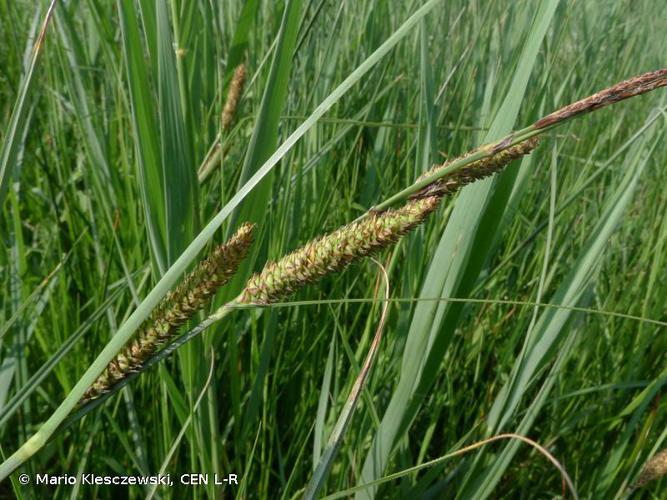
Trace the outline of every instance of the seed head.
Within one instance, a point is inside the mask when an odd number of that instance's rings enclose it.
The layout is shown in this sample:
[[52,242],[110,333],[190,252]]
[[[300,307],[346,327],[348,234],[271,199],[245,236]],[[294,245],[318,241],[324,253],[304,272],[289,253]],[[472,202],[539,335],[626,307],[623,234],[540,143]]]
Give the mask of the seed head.
[[582,114],[590,112],[631,97],[645,93],[667,85],[667,68],[654,71],[643,74],[624,81],[581,100],[566,106],[556,111],[537,121],[533,126],[536,128],[544,128]]
[[[427,186],[412,196],[414,198],[437,195],[443,196],[453,194],[466,185],[489,176],[501,170],[512,161],[531,152],[539,144],[539,139],[535,136],[515,145],[500,151],[489,157],[475,161]],[[462,157],[434,167],[419,177],[417,181],[429,177],[446,168],[454,162],[464,158],[477,151],[473,150]]]
[[239,300],[240,303],[267,304],[277,302],[291,294],[306,284],[315,282],[327,274],[341,270],[354,261],[358,260],[393,244],[403,235],[421,223],[437,206],[440,200],[437,195],[416,200],[411,200],[401,208],[372,214],[359,221],[348,224],[329,234],[312,241],[276,262],[268,263],[261,272],[252,276],[248,282]]
[[175,335],[180,327],[208,302],[220,287],[229,281],[246,255],[252,240],[253,224],[244,224],[228,242],[219,246],[189,274],[185,278],[178,287],[168,294],[145,322],[141,325],[132,341],[121,350],[85,394],[84,401],[93,399],[108,391],[111,387],[141,366],[162,345]]
[[229,130],[233,122],[240,99],[244,88],[246,77],[246,69],[244,64],[240,64],[235,70],[230,85],[222,114],[222,126],[224,130]]
[[664,449],[652,457],[646,464],[642,470],[637,481],[632,489],[640,488],[644,486],[648,483],[661,477],[667,475],[667,449]]

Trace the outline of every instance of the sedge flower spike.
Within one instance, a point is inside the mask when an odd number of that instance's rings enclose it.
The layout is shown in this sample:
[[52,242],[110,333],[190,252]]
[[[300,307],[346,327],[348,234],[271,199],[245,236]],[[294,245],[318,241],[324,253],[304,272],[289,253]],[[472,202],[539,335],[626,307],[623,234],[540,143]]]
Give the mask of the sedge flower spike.
[[235,70],[231,81],[222,114],[222,126],[224,130],[229,130],[232,126],[245,84],[247,72],[244,64],[240,64]]
[[[532,137],[520,143],[500,151],[492,156],[475,161],[461,169],[452,173],[425,187],[411,197],[420,198],[426,196],[440,195],[441,196],[454,194],[464,186],[492,175],[500,171],[512,161],[530,153],[536,148],[539,143],[538,137]],[[448,161],[441,165],[435,166],[420,176],[417,181],[431,176],[440,171],[445,169],[452,163],[473,154],[477,150],[473,150],[462,157]]]
[[243,224],[227,243],[220,245],[189,274],[185,278],[177,288],[170,292],[142,325],[133,339],[116,356],[88,390],[82,400],[93,399],[108,391],[111,387],[131,373],[141,367],[145,361],[176,334],[179,328],[204,306],[215,294],[218,289],[229,281],[246,255],[252,240],[253,224]]
[[538,120],[533,126],[537,129],[543,129],[583,114],[588,113],[626,99],[649,92],[667,85],[667,67],[628,79],[576,102],[568,105]]
[[[286,298],[304,285],[315,282],[329,273],[340,271],[352,262],[372,254],[397,242],[400,237],[420,224],[438,205],[443,196],[453,194],[464,186],[500,171],[512,161],[531,152],[538,144],[538,139],[534,137],[496,153],[489,157],[478,160],[427,186],[414,195],[402,207],[381,212],[371,212],[367,217],[344,226],[334,232],[314,240],[276,262],[269,262],[261,272],[252,276],[238,300],[242,304],[271,304]],[[425,178],[448,166],[450,162],[432,168],[419,178]]]
[[667,475],[667,449],[663,449],[651,458],[646,464],[641,471],[638,479],[633,488],[634,489],[643,487],[648,483]]
[[329,234],[314,240],[277,261],[268,263],[261,272],[252,276],[248,282],[238,301],[243,304],[268,304],[278,302],[305,285],[317,281],[329,273],[340,271],[348,265],[395,243],[406,233],[420,224],[438,205],[440,197],[433,196],[410,201],[400,208],[372,214],[359,221],[348,224]]

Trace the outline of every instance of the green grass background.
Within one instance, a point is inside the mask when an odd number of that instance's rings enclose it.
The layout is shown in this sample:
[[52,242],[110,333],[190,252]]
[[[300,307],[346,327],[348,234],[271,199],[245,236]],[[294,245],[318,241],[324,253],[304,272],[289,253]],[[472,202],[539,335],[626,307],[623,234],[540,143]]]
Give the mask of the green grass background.
[[[0,267],[0,443],[5,457],[26,441],[53,412],[108,341],[196,235],[303,122],[307,132],[245,196],[211,241],[220,243],[243,220],[258,222],[254,251],[232,283],[218,294],[216,306],[236,295],[251,272],[314,237],[351,220],[408,185],[431,165],[529,124],[554,109],[631,76],[665,66],[667,11],[659,0],[476,0],[436,1],[414,27],[401,27],[423,2],[293,0],[289,2],[178,0],[75,0],[58,3],[29,86],[31,47],[47,8],[46,2],[0,0],[0,142],[3,146]],[[371,376],[321,493],[366,498],[554,498],[565,492],[560,474],[544,457],[525,445],[504,442],[353,493],[345,490],[418,465],[499,432],[519,432],[539,442],[564,464],[584,498],[621,498],[651,454],[666,446],[667,320],[665,90],[659,90],[576,120],[547,135],[536,152],[497,177],[468,187],[395,248],[379,256],[389,275],[391,303],[382,345]],[[163,498],[289,498],[302,496],[357,374],[378,323],[381,306],[372,301],[380,282],[378,267],[369,260],[298,293],[290,305],[232,314],[73,427],[60,432],[21,471],[60,474],[238,473],[240,486],[157,489]],[[5,496],[107,498],[115,492],[105,487],[24,487],[6,480],[0,488]],[[233,130],[221,134],[221,112],[233,68],[243,60],[250,75]],[[200,185],[195,173],[217,140],[230,147],[211,177]],[[348,76],[350,83],[319,122],[308,118]],[[663,498],[665,479],[636,496]],[[367,58],[392,36],[401,38],[391,50]],[[127,492],[134,499],[150,492],[138,487]],[[22,101],[19,118],[11,112]]]

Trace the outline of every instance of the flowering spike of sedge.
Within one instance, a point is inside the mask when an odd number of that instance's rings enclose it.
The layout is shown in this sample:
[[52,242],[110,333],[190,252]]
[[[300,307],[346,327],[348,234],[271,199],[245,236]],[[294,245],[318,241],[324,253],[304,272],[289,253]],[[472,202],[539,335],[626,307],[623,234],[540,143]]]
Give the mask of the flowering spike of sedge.
[[656,89],[667,85],[667,68],[662,69],[650,72],[631,78],[564,107],[546,116],[534,123],[533,127],[540,129],[548,127],[552,125],[572,118],[579,115],[590,112],[626,99],[649,92]]
[[372,214],[359,221],[348,224],[329,234],[314,240],[276,262],[268,263],[261,272],[252,276],[237,302],[245,304],[268,304],[277,302],[293,293],[304,285],[315,282],[327,274],[341,270],[354,261],[361,259],[397,242],[401,236],[420,224],[430,213],[436,209],[440,200],[440,196],[433,196],[410,201],[400,208]]
[[632,489],[640,488],[644,486],[648,483],[661,477],[667,475],[667,449],[663,449],[651,458],[646,464],[642,470],[637,481]]
[[112,386],[140,367],[162,345],[175,335],[180,327],[205,305],[218,289],[229,281],[246,255],[252,240],[253,224],[243,224],[228,242],[219,246],[189,274],[185,278],[173,291],[169,293],[141,326],[133,339],[117,355],[86,393],[82,401],[93,399],[110,390]]
[[[451,195],[466,185],[489,176],[501,170],[512,161],[531,152],[539,143],[538,137],[532,137],[520,143],[500,151],[492,156],[475,161],[448,176],[443,177],[434,183],[427,186],[410,197],[419,198],[426,196],[441,195]],[[462,157],[434,167],[420,176],[417,181],[433,175],[437,172],[444,169],[453,162],[470,155],[477,151],[473,150]]]
[[224,130],[229,130],[233,122],[240,99],[244,89],[247,72],[244,64],[240,64],[235,70],[230,85],[222,114],[222,126]]
[[[308,283],[313,283],[329,273],[341,270],[351,263],[393,244],[403,235],[421,223],[437,206],[443,196],[452,194],[465,185],[488,176],[502,169],[513,160],[527,154],[537,146],[539,140],[535,137],[501,151],[490,157],[479,160],[426,187],[411,197],[409,201],[400,208],[379,212],[371,212],[369,216],[344,226],[332,233],[315,240],[277,261],[268,263],[261,272],[251,277],[237,302],[244,304],[268,304],[280,301]],[[422,178],[432,175],[435,171],[445,168],[449,163],[435,167],[424,174]]]

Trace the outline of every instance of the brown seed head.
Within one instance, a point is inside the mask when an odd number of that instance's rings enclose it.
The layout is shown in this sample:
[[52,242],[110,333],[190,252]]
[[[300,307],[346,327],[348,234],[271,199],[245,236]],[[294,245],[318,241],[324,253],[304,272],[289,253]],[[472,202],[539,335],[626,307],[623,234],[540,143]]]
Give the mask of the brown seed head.
[[642,487],[648,483],[661,477],[667,475],[667,449],[664,449],[651,458],[646,464],[642,470],[637,481],[634,486],[633,489]]
[[230,85],[222,114],[222,125],[224,130],[229,130],[234,120],[239,102],[243,91],[247,74],[246,69],[244,64],[240,64],[235,70]]
[[[427,186],[412,196],[414,198],[437,195],[442,196],[450,195],[456,192],[466,185],[489,176],[501,170],[512,161],[531,152],[539,144],[539,139],[535,136],[515,145],[500,151],[489,157],[475,161]],[[420,176],[417,181],[429,177],[446,168],[454,162],[473,154],[477,151],[474,150],[461,157],[436,166]]]
[[218,289],[229,281],[246,255],[252,240],[253,224],[243,224],[228,242],[219,246],[189,274],[185,278],[173,291],[168,294],[145,322],[141,325],[133,339],[116,356],[85,394],[84,401],[96,398],[108,390],[119,381],[138,368],[162,345],[175,335],[180,327],[205,305]]
[[533,126],[538,129],[546,127],[584,113],[592,111],[634,96],[642,94],[667,85],[667,68],[651,72],[649,72],[621,82],[613,86],[581,100],[564,107],[537,121]]
[[373,213],[357,222],[343,226],[334,232],[314,240],[276,262],[268,263],[261,272],[251,277],[239,301],[241,303],[268,304],[280,301],[308,283],[316,282],[327,274],[341,270],[351,263],[395,243],[403,235],[421,223],[437,207],[441,197],[432,196],[410,201],[400,208],[379,213]]

